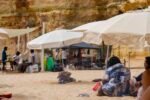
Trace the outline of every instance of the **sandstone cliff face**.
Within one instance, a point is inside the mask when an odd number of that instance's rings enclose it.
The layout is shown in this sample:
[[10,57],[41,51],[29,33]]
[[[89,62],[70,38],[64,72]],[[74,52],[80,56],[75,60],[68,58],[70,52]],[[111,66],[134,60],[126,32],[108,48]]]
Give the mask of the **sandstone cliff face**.
[[[27,9],[23,8],[18,10],[15,5],[15,0],[0,0],[0,27],[19,28],[23,28],[30,26],[30,27],[34,26],[41,25],[42,20],[46,20],[46,30],[48,31],[53,30],[56,28],[73,28],[82,24],[94,21],[106,19],[115,15],[126,12],[126,11],[136,9],[143,8],[147,7],[150,2],[150,0],[28,0],[29,4],[29,9]],[[10,40],[8,40],[4,43],[2,44],[11,45],[16,45],[16,38],[15,38]],[[39,34],[38,32],[36,33],[32,33],[31,36],[33,38],[37,37]],[[26,41],[25,35],[24,37],[23,35],[22,40]],[[20,47],[25,50],[25,45],[24,47]],[[14,51],[16,50],[15,48]]]
[[[26,10],[25,9],[24,7],[21,12],[23,15],[18,17],[17,18],[18,14],[15,4],[15,0],[0,0],[0,5],[1,5],[0,9],[0,13],[2,14],[6,14],[7,13],[7,15],[0,20],[0,26],[12,27],[13,26],[14,28],[21,27],[27,27],[21,25],[25,25],[24,20],[29,23],[31,19],[34,24],[35,25],[39,25],[39,24],[41,20],[41,16],[46,16],[48,20],[47,19],[47,24],[49,28],[48,30],[53,29],[59,27],[71,28],[88,22],[100,20],[109,18],[110,17],[124,12],[130,10],[139,8],[143,8],[147,6],[150,0],[28,0],[30,9]],[[12,15],[8,15],[8,14],[10,14]]]

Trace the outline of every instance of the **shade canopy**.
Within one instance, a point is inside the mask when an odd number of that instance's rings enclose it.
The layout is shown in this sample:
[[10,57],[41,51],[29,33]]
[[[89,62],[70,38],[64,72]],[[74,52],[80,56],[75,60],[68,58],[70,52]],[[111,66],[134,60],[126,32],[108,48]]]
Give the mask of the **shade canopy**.
[[95,49],[100,48],[98,46],[90,44],[83,42],[75,44],[74,44],[69,47],[72,48],[84,48],[91,49]]
[[8,38],[8,37],[7,33],[4,29],[0,28],[0,37],[4,38]]
[[38,28],[36,27],[32,28],[20,29],[12,29],[0,28],[0,37],[6,38],[10,38],[19,36],[27,34],[32,32],[36,30]]
[[83,33],[81,32],[73,32],[68,30],[62,29],[61,30],[57,30],[50,32],[47,33],[41,36],[40,36],[37,38],[29,42],[28,41],[27,47],[31,49],[36,49],[51,48],[58,48],[71,45],[76,43],[80,43],[83,37]]

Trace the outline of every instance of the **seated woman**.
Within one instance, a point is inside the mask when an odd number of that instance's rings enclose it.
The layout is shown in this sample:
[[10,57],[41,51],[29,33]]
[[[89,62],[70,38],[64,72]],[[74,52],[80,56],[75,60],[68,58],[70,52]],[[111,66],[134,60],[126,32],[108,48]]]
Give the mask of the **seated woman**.
[[108,62],[108,66],[106,70],[104,79],[102,81],[102,85],[100,89],[99,90],[98,95],[101,96],[99,95],[114,96],[121,96],[126,94],[127,86],[129,84],[130,76],[130,72],[127,68],[126,69],[122,63],[121,65],[121,62],[119,58],[115,56],[114,56],[110,58]]

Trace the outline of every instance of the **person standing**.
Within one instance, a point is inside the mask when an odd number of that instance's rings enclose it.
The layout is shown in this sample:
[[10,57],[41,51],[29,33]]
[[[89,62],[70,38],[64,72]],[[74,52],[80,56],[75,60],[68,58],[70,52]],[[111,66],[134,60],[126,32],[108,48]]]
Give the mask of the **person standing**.
[[66,67],[67,63],[67,53],[65,49],[62,49],[62,62],[64,67]]
[[29,61],[29,63],[34,64],[35,64],[35,57],[34,50],[30,50]]
[[60,58],[60,54],[59,49],[56,49],[55,58],[57,64],[61,63],[60,62],[59,60]]
[[6,54],[7,48],[8,47],[4,47],[3,51],[2,52],[2,65],[3,63],[2,70],[5,71],[6,70],[5,65],[6,67],[7,56],[7,52]]

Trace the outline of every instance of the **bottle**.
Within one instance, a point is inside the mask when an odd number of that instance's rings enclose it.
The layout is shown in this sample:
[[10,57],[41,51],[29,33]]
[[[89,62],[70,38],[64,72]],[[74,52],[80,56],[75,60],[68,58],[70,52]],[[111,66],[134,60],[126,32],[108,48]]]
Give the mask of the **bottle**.
[[99,82],[97,82],[92,89],[93,91],[97,91],[101,86],[101,83]]

